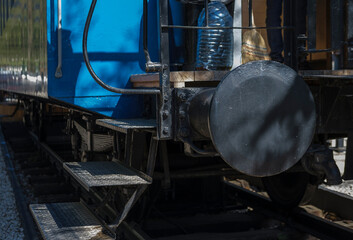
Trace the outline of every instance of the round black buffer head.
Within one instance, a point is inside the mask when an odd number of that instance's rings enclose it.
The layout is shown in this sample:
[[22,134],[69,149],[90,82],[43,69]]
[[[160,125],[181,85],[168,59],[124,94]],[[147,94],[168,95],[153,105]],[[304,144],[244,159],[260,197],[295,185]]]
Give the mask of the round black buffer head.
[[310,90],[304,81],[296,72],[286,65],[271,61],[254,61],[240,66],[227,74],[218,86],[212,100],[209,116],[209,126],[213,143],[224,160],[235,169],[245,174],[259,177],[270,176],[286,171],[300,160],[310,145],[315,129],[316,117],[314,100]]

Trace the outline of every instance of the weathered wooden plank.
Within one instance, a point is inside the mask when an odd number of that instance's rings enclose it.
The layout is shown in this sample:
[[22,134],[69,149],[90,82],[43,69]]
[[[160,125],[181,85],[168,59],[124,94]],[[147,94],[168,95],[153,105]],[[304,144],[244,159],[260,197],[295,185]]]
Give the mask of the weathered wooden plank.
[[[173,87],[180,88],[185,87],[185,82],[209,81],[221,81],[224,76],[229,72],[227,71],[176,71],[170,73],[170,81]],[[132,82],[134,87],[159,87],[159,73],[154,73],[152,74],[144,74],[132,75],[130,78],[130,82]]]

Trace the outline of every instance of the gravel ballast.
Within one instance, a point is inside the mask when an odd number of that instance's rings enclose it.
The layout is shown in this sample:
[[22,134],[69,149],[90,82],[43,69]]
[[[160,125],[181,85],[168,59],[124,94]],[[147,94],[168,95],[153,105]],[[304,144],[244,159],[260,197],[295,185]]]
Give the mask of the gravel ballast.
[[15,199],[12,187],[9,178],[7,174],[7,170],[2,151],[0,147],[0,240],[20,240],[24,239],[23,229],[21,225],[18,211],[17,211]]

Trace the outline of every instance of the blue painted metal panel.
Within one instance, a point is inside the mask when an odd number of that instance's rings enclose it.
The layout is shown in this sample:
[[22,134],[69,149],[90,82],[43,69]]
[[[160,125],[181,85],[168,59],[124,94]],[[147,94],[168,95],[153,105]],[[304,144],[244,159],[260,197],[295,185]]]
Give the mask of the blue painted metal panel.
[[[0,89],[42,97],[54,98],[69,103],[109,116],[117,118],[137,117],[142,114],[143,108],[142,100],[143,96],[114,94],[100,87],[91,77],[84,63],[82,53],[82,39],[84,26],[90,5],[88,0],[62,1],[62,70],[63,76],[55,79],[55,73],[58,62],[57,24],[57,0],[15,0],[13,6],[9,7],[9,16],[5,29],[0,28],[0,36],[3,40],[0,44]],[[103,81],[112,86],[122,88],[131,88],[129,81],[130,75],[144,73],[145,60],[143,50],[143,26],[142,22],[143,4],[142,0],[119,1],[115,0],[104,0],[97,3],[91,24],[88,41],[88,50],[91,63],[97,74]],[[153,61],[159,60],[158,0],[149,0],[148,11],[148,38],[150,54]],[[182,61],[183,36],[181,30],[171,30],[170,46],[172,63]],[[170,23],[175,24],[183,24],[182,5],[179,1],[170,0]]]
[[[82,54],[82,38],[85,21],[90,5],[86,0],[63,1],[62,6],[63,50],[63,77],[57,80],[54,75],[57,63],[56,32],[57,27],[56,16],[56,1],[50,0],[48,4],[48,24],[48,54],[48,60],[49,96],[60,99],[103,114],[117,118],[138,117],[143,112],[142,96],[114,94],[100,87],[91,77],[83,61]],[[103,81],[112,86],[122,88],[130,88],[129,75],[144,73],[145,59],[142,46],[143,38],[142,18],[143,8],[143,1],[139,0],[126,1],[104,0],[97,3],[90,27],[88,41],[88,52],[93,67],[97,74]],[[159,36],[158,21],[158,0],[149,0],[149,9],[148,40],[152,60],[157,61],[159,52],[158,45]],[[176,14],[172,19],[179,23],[182,19],[182,14]],[[175,42],[179,47],[183,42],[178,38]],[[179,2],[170,6],[177,9]],[[112,97],[98,97],[107,95]]]
[[[48,25],[47,29],[48,35],[48,74],[49,81],[48,88],[49,96],[110,116],[119,118],[136,117],[142,113],[142,96],[122,96],[110,92],[100,87],[91,77],[83,61],[82,52],[82,38],[85,21],[90,5],[86,0],[62,1],[62,29],[63,55],[62,78],[55,78],[55,71],[57,64],[57,36],[56,32],[57,26],[57,6],[56,1],[50,0],[48,4]],[[143,73],[140,62],[144,60],[144,55],[140,48],[140,34],[143,3],[139,0],[127,1],[105,0],[98,2],[93,16],[89,33],[88,44],[89,57],[98,76],[108,84],[117,87],[130,87],[128,81],[131,74]],[[122,110],[116,112],[116,107]],[[107,95],[111,97],[99,97]]]

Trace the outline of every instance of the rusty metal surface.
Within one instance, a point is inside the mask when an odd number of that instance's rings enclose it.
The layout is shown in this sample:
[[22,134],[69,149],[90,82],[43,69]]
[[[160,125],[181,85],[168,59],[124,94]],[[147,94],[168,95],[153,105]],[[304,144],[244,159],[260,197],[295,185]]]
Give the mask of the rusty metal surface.
[[305,70],[299,71],[299,75],[300,75],[305,79],[318,79],[316,80],[325,79],[344,79],[346,80],[353,79],[353,70],[349,69],[343,69],[339,70]]
[[110,119],[96,119],[96,124],[107,128],[110,129],[121,132],[126,133],[127,129],[155,129],[157,124],[155,119],[122,119],[118,120]]

